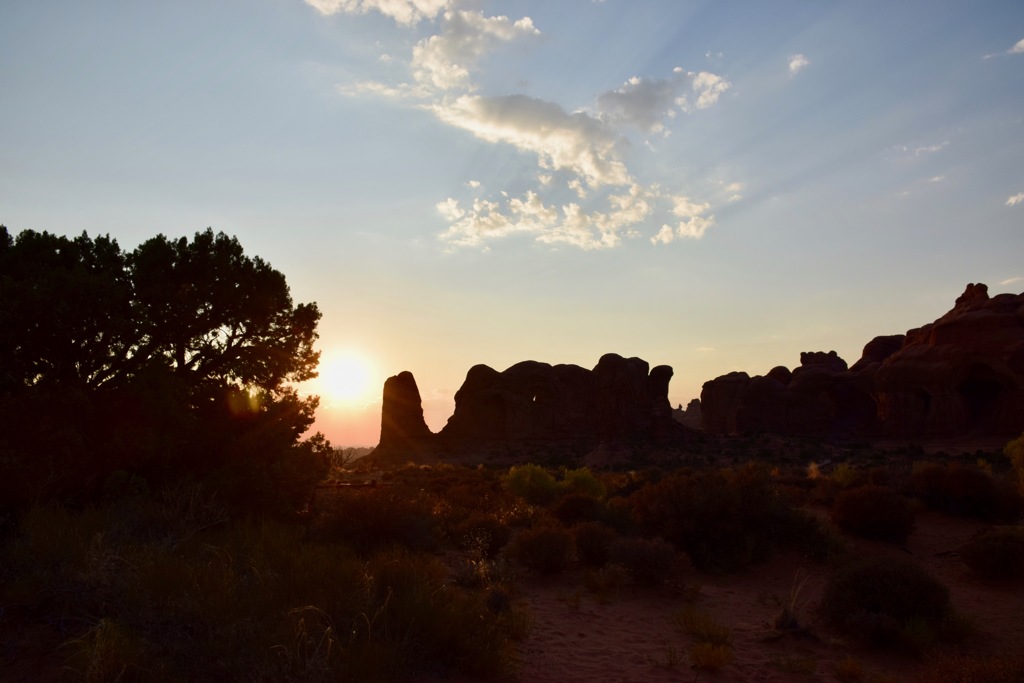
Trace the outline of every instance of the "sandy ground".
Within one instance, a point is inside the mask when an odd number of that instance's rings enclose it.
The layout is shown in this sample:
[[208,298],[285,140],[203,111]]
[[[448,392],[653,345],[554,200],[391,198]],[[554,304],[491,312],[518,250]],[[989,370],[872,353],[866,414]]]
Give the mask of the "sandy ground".
[[[925,663],[909,656],[867,650],[849,641],[820,621],[816,611],[830,569],[792,554],[777,554],[770,561],[738,574],[712,577],[685,568],[675,583],[660,589],[642,589],[627,585],[602,600],[582,588],[581,575],[571,572],[555,579],[523,578],[517,596],[529,606],[534,618],[533,632],[520,646],[520,682],[731,681],[838,681],[836,667],[851,656],[863,667],[863,681],[909,681]],[[953,606],[972,621],[978,631],[960,647],[963,651],[991,653],[1018,652],[1024,647],[1024,585],[987,583],[972,576],[955,553],[958,546],[989,526],[979,522],[958,519],[922,511],[906,548],[856,539],[849,540],[857,554],[911,554],[950,588]],[[733,631],[734,660],[719,672],[701,671],[690,667],[691,638],[673,624],[672,616],[690,602]],[[795,586],[803,582],[794,602],[796,616],[807,632],[782,634],[771,626],[784,603],[789,603]]]

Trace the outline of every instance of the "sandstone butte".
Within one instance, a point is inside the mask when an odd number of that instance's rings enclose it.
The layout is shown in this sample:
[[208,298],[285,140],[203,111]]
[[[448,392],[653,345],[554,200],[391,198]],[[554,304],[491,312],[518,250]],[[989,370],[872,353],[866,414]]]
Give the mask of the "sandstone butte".
[[673,446],[694,439],[694,418],[707,435],[764,434],[835,439],[1018,436],[1024,429],[1024,293],[989,296],[987,285],[971,283],[947,313],[935,321],[902,334],[875,337],[865,345],[860,359],[850,366],[834,352],[802,352],[798,368],[775,367],[762,377],[736,371],[704,383],[700,399],[684,411],[673,411],[667,397],[673,368],[663,365],[651,368],[645,360],[606,353],[593,369],[526,360],[500,372],[482,364],[471,368],[455,397],[455,412],[440,433],[433,434],[425,424],[419,391],[412,373],[402,372],[384,383],[380,443],[371,456],[378,461],[458,460],[463,455],[499,454],[525,460],[540,453],[557,451],[591,465],[612,464],[635,444]]

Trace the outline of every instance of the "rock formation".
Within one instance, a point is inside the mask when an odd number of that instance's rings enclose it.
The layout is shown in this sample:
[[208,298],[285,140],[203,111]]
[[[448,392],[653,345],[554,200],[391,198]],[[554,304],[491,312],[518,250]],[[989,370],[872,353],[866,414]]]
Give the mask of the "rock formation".
[[762,378],[734,372],[705,383],[701,397],[705,431],[718,434],[750,432],[767,432],[791,435],[846,437],[881,436],[905,437],[1013,435],[1024,429],[1024,295],[1002,294],[990,299],[985,284],[969,284],[952,310],[934,322],[901,335],[876,337],[865,346],[861,358],[850,368],[834,353],[801,353],[801,365],[791,373],[785,368],[775,368]]
[[678,439],[687,431],[673,419],[667,391],[673,372],[669,366],[650,368],[646,361],[607,353],[591,371],[575,365],[554,365],[527,360],[500,372],[485,365],[472,366],[455,397],[455,411],[444,428],[434,436],[423,422],[418,391],[409,372],[391,378],[386,382],[379,453],[408,453],[416,460],[430,452],[442,458],[464,454],[521,453],[556,450],[581,456],[604,444],[613,444],[615,452],[622,452],[622,443]]

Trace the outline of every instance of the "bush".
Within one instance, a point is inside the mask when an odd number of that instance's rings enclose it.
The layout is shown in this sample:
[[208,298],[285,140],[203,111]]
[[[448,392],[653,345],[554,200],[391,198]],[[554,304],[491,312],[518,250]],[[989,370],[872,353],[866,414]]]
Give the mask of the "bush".
[[573,541],[571,533],[563,528],[552,526],[543,526],[522,531],[512,542],[511,553],[514,559],[524,566],[544,574],[555,574],[561,572],[570,562]]
[[995,528],[970,540],[961,548],[960,553],[962,559],[972,571],[986,578],[1024,578],[1024,527],[1016,526],[1005,526]]
[[635,521],[648,532],[658,534],[675,544],[687,553],[697,568],[704,571],[731,571],[764,559],[776,543],[803,543],[794,532],[794,524],[805,529],[806,525],[778,496],[768,470],[763,465],[752,464],[736,469],[692,473],[684,472],[669,476],[634,493],[629,500]]
[[844,531],[863,537],[901,543],[905,542],[914,527],[914,514],[903,496],[886,487],[874,486],[865,486],[843,492],[837,497],[831,512],[832,520]]
[[908,559],[875,557],[835,570],[827,584],[819,607],[826,618],[852,635],[878,647],[910,647],[915,650],[943,630],[952,613],[950,605],[948,588],[933,577],[918,564]]
[[1004,453],[1010,460],[1012,465],[1018,476],[1019,488],[1020,492],[1024,495],[1024,433],[1021,436],[1007,443],[1004,449]]
[[511,467],[503,479],[506,489],[511,493],[535,505],[545,505],[551,502],[557,497],[558,487],[554,479],[545,468],[532,464]]
[[990,473],[977,467],[953,463],[942,465],[935,463],[922,463],[914,466],[910,480],[911,491],[930,508],[956,516],[974,517],[990,521],[1012,521],[1020,514],[1022,505],[1020,497],[1010,484],[993,478]]
[[413,549],[432,550],[438,546],[437,529],[430,502],[415,493],[397,486],[383,486],[366,489],[343,489],[329,497],[323,496],[317,503],[320,513],[313,530],[319,539],[346,542],[364,554],[396,544]]
[[611,546],[618,536],[616,532],[601,523],[595,522],[585,522],[575,526],[572,530],[575,540],[575,546],[578,559],[584,564],[596,568],[602,567],[608,562]]
[[500,551],[509,541],[511,534],[510,529],[491,514],[475,513],[454,528],[453,535],[456,543],[460,548],[478,552],[485,558],[492,559],[496,557]]
[[599,521],[606,517],[606,507],[601,501],[589,496],[576,493],[568,493],[557,502],[551,512],[563,525],[570,526],[580,522]]
[[1024,683],[1024,656],[1017,654],[995,657],[988,657],[957,654],[940,656],[915,679],[917,683]]
[[604,498],[606,491],[604,484],[586,467],[564,471],[558,486],[563,492],[584,496],[599,500]]
[[671,544],[659,538],[648,539],[642,538],[623,538],[613,543],[609,550],[610,561],[623,566],[636,583],[648,586],[656,586],[665,582],[672,574],[676,567],[677,551]]

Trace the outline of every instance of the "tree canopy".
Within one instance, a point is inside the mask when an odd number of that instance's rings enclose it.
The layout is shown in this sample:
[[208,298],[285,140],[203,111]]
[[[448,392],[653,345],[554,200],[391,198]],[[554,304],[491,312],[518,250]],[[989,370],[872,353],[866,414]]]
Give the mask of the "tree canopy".
[[300,397],[290,384],[315,377],[319,353],[314,350],[320,313],[315,303],[294,304],[284,276],[260,258],[247,256],[236,238],[208,230],[174,240],[158,234],[127,253],[109,236],[71,238],[27,229],[16,236],[0,225],[0,427],[0,466],[38,474],[49,459],[47,481],[66,479],[84,470],[96,480],[113,469],[212,471],[232,462],[274,465],[312,423],[317,397]]

